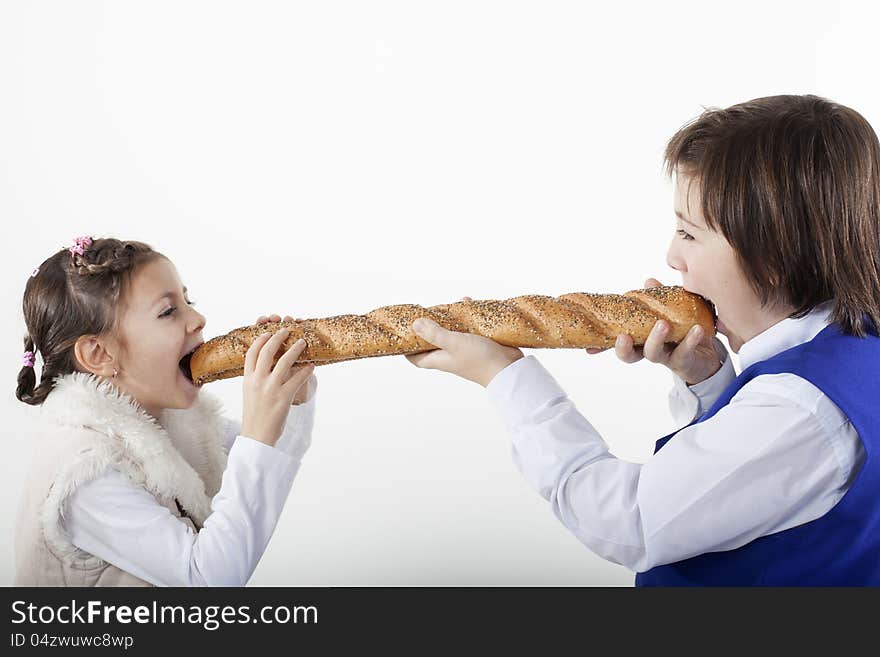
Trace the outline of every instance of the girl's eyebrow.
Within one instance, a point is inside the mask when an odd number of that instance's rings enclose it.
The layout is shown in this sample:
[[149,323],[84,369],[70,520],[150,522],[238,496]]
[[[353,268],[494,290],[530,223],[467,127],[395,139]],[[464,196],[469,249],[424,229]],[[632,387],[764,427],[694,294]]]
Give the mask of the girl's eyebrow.
[[676,210],[675,215],[682,221],[686,223],[694,228],[698,230],[702,230],[702,228],[686,219],[680,212]]
[[[159,297],[154,303],[154,306],[158,304],[161,301],[166,298],[173,298],[174,294],[173,292],[166,292]],[[183,293],[186,294],[188,290],[186,286],[183,286]]]

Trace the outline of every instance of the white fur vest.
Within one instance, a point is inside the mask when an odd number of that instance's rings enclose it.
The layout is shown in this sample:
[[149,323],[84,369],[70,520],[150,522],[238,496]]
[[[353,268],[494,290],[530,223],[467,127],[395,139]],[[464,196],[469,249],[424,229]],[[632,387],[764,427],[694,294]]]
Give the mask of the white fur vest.
[[95,479],[112,467],[155,496],[157,501],[197,531],[211,512],[210,501],[219,489],[227,458],[221,444],[225,428],[221,401],[202,391],[191,409],[165,409],[157,422],[130,396],[118,390],[111,382],[86,373],[77,372],[57,377],[53,388],[37,412],[35,454],[20,503],[16,527],[16,586],[97,586],[106,585],[141,586],[149,584],[74,546],[64,530],[62,520],[66,502],[79,485]]

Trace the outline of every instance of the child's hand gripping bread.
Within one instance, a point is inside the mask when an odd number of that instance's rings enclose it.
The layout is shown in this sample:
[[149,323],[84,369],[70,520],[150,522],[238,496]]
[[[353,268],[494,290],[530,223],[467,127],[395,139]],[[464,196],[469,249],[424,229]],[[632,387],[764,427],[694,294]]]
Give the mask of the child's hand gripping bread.
[[242,327],[208,341],[193,353],[189,362],[181,361],[185,371],[189,370],[196,385],[242,375],[246,352],[260,334],[286,327],[291,331],[283,346],[284,352],[301,337],[308,344],[296,362],[319,365],[366,357],[409,354],[433,350],[434,346],[420,338],[412,329],[412,322],[421,317],[427,317],[450,330],[482,335],[506,346],[533,348],[602,348],[614,345],[617,334],[631,334],[634,344],[643,344],[658,318],[666,320],[670,328],[667,342],[680,342],[694,324],[700,324],[707,334],[715,335],[715,320],[712,306],[701,297],[676,286],[662,286],[615,294],[571,293],[557,297],[526,295],[504,300],[465,301],[428,307],[408,304],[380,307],[364,315],[343,315],[327,318],[280,322]]

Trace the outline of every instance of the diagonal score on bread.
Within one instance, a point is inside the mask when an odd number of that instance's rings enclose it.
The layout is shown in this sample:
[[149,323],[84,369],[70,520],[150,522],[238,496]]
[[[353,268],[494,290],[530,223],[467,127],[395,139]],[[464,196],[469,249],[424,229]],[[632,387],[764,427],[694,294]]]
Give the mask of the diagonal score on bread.
[[418,353],[436,348],[415,334],[411,324],[420,317],[427,317],[450,330],[482,335],[506,346],[530,348],[604,348],[612,346],[620,333],[631,334],[635,345],[643,345],[657,320],[667,320],[670,329],[666,342],[679,343],[694,324],[700,324],[709,336],[715,333],[715,311],[705,299],[678,286],[664,286],[630,291],[624,294],[570,293],[558,297],[527,295],[504,300],[464,301],[427,307],[405,304],[380,307],[364,315],[348,315],[246,326],[209,340],[195,351],[190,361],[191,376],[196,385],[242,375],[246,352],[258,335],[287,327],[290,332],[275,360],[301,337],[308,343],[297,362],[322,365],[369,357]]

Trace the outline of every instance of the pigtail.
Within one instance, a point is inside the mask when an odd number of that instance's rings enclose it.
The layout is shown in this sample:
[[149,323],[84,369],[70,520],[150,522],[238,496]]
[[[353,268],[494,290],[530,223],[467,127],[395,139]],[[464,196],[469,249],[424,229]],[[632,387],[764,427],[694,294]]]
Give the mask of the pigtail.
[[[16,397],[21,401],[30,404],[36,404],[41,403],[34,400],[34,396],[36,381],[35,367],[27,365],[23,365],[18,376],[18,383],[16,391]],[[24,342],[25,352],[36,353],[35,343],[29,335],[27,335]]]
[[118,309],[122,306],[133,275],[139,267],[164,256],[145,243],[106,238],[77,237],[74,246],[61,249],[42,263],[28,279],[22,303],[22,309],[28,334],[25,338],[25,352],[36,354],[38,344],[41,358],[40,382],[28,356],[19,373],[16,394],[18,400],[31,405],[40,405],[50,394],[58,377],[77,371],[77,364],[74,352],[76,342],[80,336],[114,334],[118,327]]

